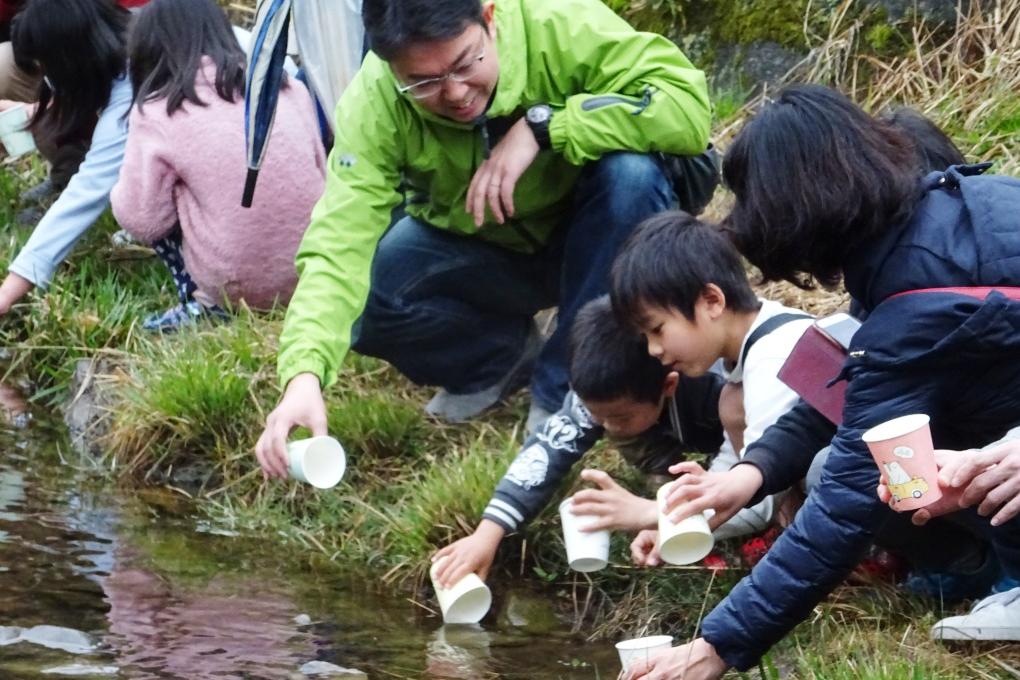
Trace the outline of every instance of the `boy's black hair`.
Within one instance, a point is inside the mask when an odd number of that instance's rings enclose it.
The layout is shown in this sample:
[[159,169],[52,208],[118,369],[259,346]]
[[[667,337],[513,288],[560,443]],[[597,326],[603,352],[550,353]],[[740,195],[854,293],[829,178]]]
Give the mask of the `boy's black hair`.
[[946,133],[932,121],[916,110],[906,107],[901,107],[880,116],[880,120],[884,121],[905,132],[913,143],[922,176],[935,171],[943,171],[951,166],[965,164],[966,160],[963,154]]
[[204,57],[210,58],[216,69],[215,88],[219,97],[231,103],[244,94],[246,56],[235,36],[227,16],[212,0],[153,0],[140,11],[131,30],[128,43],[129,73],[134,93],[135,104],[141,109],[146,101],[166,98],[167,114],[172,115],[187,101],[199,106],[206,106],[197,94],[195,84]]
[[382,59],[390,61],[403,49],[412,44],[446,40],[459,37],[472,22],[486,28],[480,0],[364,0],[362,7],[363,20],[370,48]]
[[608,296],[604,295],[585,304],[576,315],[569,336],[569,363],[572,388],[582,400],[609,401],[625,397],[641,402],[659,403],[668,369],[648,354],[645,338],[620,322],[614,313]]
[[130,14],[113,0],[33,0],[26,4],[12,22],[11,41],[17,67],[28,73],[45,75],[47,81],[40,88],[37,109],[28,126],[33,131],[44,125],[58,144],[63,144],[89,130],[97,120],[98,112],[107,107],[114,80],[124,73],[126,65],[126,36]]
[[765,106],[739,133],[724,157],[723,179],[736,196],[734,207],[724,223],[742,254],[761,270],[764,280],[787,280],[803,288],[813,288],[812,277],[828,287],[841,281],[843,264],[851,252],[909,217],[921,195],[914,145],[904,130],[870,116],[843,95],[821,85],[793,85],[782,90],[775,101]]
[[635,229],[625,242],[615,260],[611,272],[611,296],[613,308],[622,319],[636,327],[642,327],[646,307],[674,308],[693,322],[695,305],[708,284],[714,284],[722,290],[728,311],[756,311],[760,305],[750,285],[741,259],[733,245],[719,229],[681,211],[667,211],[648,218]]

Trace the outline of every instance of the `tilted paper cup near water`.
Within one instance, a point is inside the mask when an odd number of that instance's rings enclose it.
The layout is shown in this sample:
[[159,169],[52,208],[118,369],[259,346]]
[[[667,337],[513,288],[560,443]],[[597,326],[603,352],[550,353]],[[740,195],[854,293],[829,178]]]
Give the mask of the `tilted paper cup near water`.
[[705,513],[698,513],[675,524],[670,520],[666,511],[666,496],[673,483],[670,482],[660,487],[657,493],[657,503],[659,512],[658,525],[658,548],[660,556],[665,562],[675,565],[688,565],[699,561],[710,553],[715,543]]
[[430,576],[442,613],[444,622],[450,624],[476,624],[488,613],[492,599],[491,592],[484,582],[475,573],[470,573],[448,589],[442,587],[435,578],[440,565],[448,558],[444,557],[434,563],[430,569]]
[[320,436],[288,443],[288,466],[291,477],[321,489],[328,489],[337,485],[344,475],[346,467],[346,458],[344,450],[337,440],[328,436]]
[[662,652],[671,648],[673,640],[673,636],[663,635],[629,639],[615,644],[624,671],[629,670],[632,664],[638,661],[647,661]]
[[603,569],[608,563],[610,540],[610,533],[605,530],[587,532],[580,530],[592,522],[597,518],[585,515],[575,515],[571,510],[573,496],[564,500],[559,507],[568,562],[571,569],[581,572],[593,572]]
[[18,105],[0,113],[0,140],[10,157],[15,158],[35,150],[36,148],[32,134],[25,129],[29,119],[25,105]]
[[885,476],[889,490],[893,498],[893,508],[897,511],[909,511],[925,507],[941,498],[942,494],[938,481],[938,468],[935,460],[928,415],[922,414],[912,414],[887,421],[866,431],[862,437],[872,454],[880,470]]

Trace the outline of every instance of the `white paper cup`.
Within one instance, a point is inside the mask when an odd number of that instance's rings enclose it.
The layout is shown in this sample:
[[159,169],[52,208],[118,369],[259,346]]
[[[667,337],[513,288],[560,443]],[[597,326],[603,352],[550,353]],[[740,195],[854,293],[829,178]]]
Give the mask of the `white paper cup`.
[[659,635],[625,640],[615,644],[624,671],[628,671],[634,662],[647,661],[656,655],[671,648],[674,637],[667,635]]
[[25,129],[29,119],[25,105],[18,105],[0,113],[0,140],[11,158],[15,158],[35,150],[36,148],[32,134]]
[[432,564],[430,575],[442,613],[444,622],[448,624],[476,624],[488,613],[492,599],[491,592],[484,582],[475,573],[470,573],[448,589],[442,588],[436,580],[436,574],[441,564],[445,561],[445,557]]
[[580,572],[592,572],[600,570],[607,566],[610,546],[610,533],[605,530],[586,532],[580,530],[594,520],[592,516],[574,515],[570,508],[574,497],[569,497],[562,502],[559,507],[568,562],[571,569]]
[[328,436],[320,436],[288,443],[288,463],[290,475],[296,479],[321,489],[328,489],[337,485],[344,475],[346,467],[346,458],[344,450],[337,440]]
[[710,553],[715,543],[705,513],[696,514],[675,524],[669,518],[666,512],[666,496],[673,482],[671,482],[660,487],[657,493],[657,502],[659,513],[658,523],[659,541],[658,547],[660,556],[665,562],[675,565],[686,565],[700,561]]

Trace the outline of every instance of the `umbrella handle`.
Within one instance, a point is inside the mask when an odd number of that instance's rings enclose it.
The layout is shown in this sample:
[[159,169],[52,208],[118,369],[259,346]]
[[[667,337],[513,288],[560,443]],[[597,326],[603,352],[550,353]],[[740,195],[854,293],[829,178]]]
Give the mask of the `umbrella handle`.
[[248,168],[244,188],[241,204],[242,207],[246,208],[250,208],[252,204],[254,192],[258,176],[259,170],[256,168]]

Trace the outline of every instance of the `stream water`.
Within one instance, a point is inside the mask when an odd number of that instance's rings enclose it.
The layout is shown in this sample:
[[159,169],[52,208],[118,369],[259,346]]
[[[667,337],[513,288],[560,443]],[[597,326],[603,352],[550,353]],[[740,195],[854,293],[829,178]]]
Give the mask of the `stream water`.
[[37,422],[26,428],[0,428],[0,680],[71,677],[100,678],[305,678],[311,661],[326,662],[362,673],[333,676],[353,678],[615,678],[619,667],[612,645],[586,643],[535,594],[513,591],[499,593],[490,616],[479,626],[442,626],[440,620],[389,587],[330,568],[316,570],[295,554],[300,551],[263,538],[242,536],[215,528],[172,502],[144,501],[137,493],[98,485],[54,454],[63,441],[59,431]]

